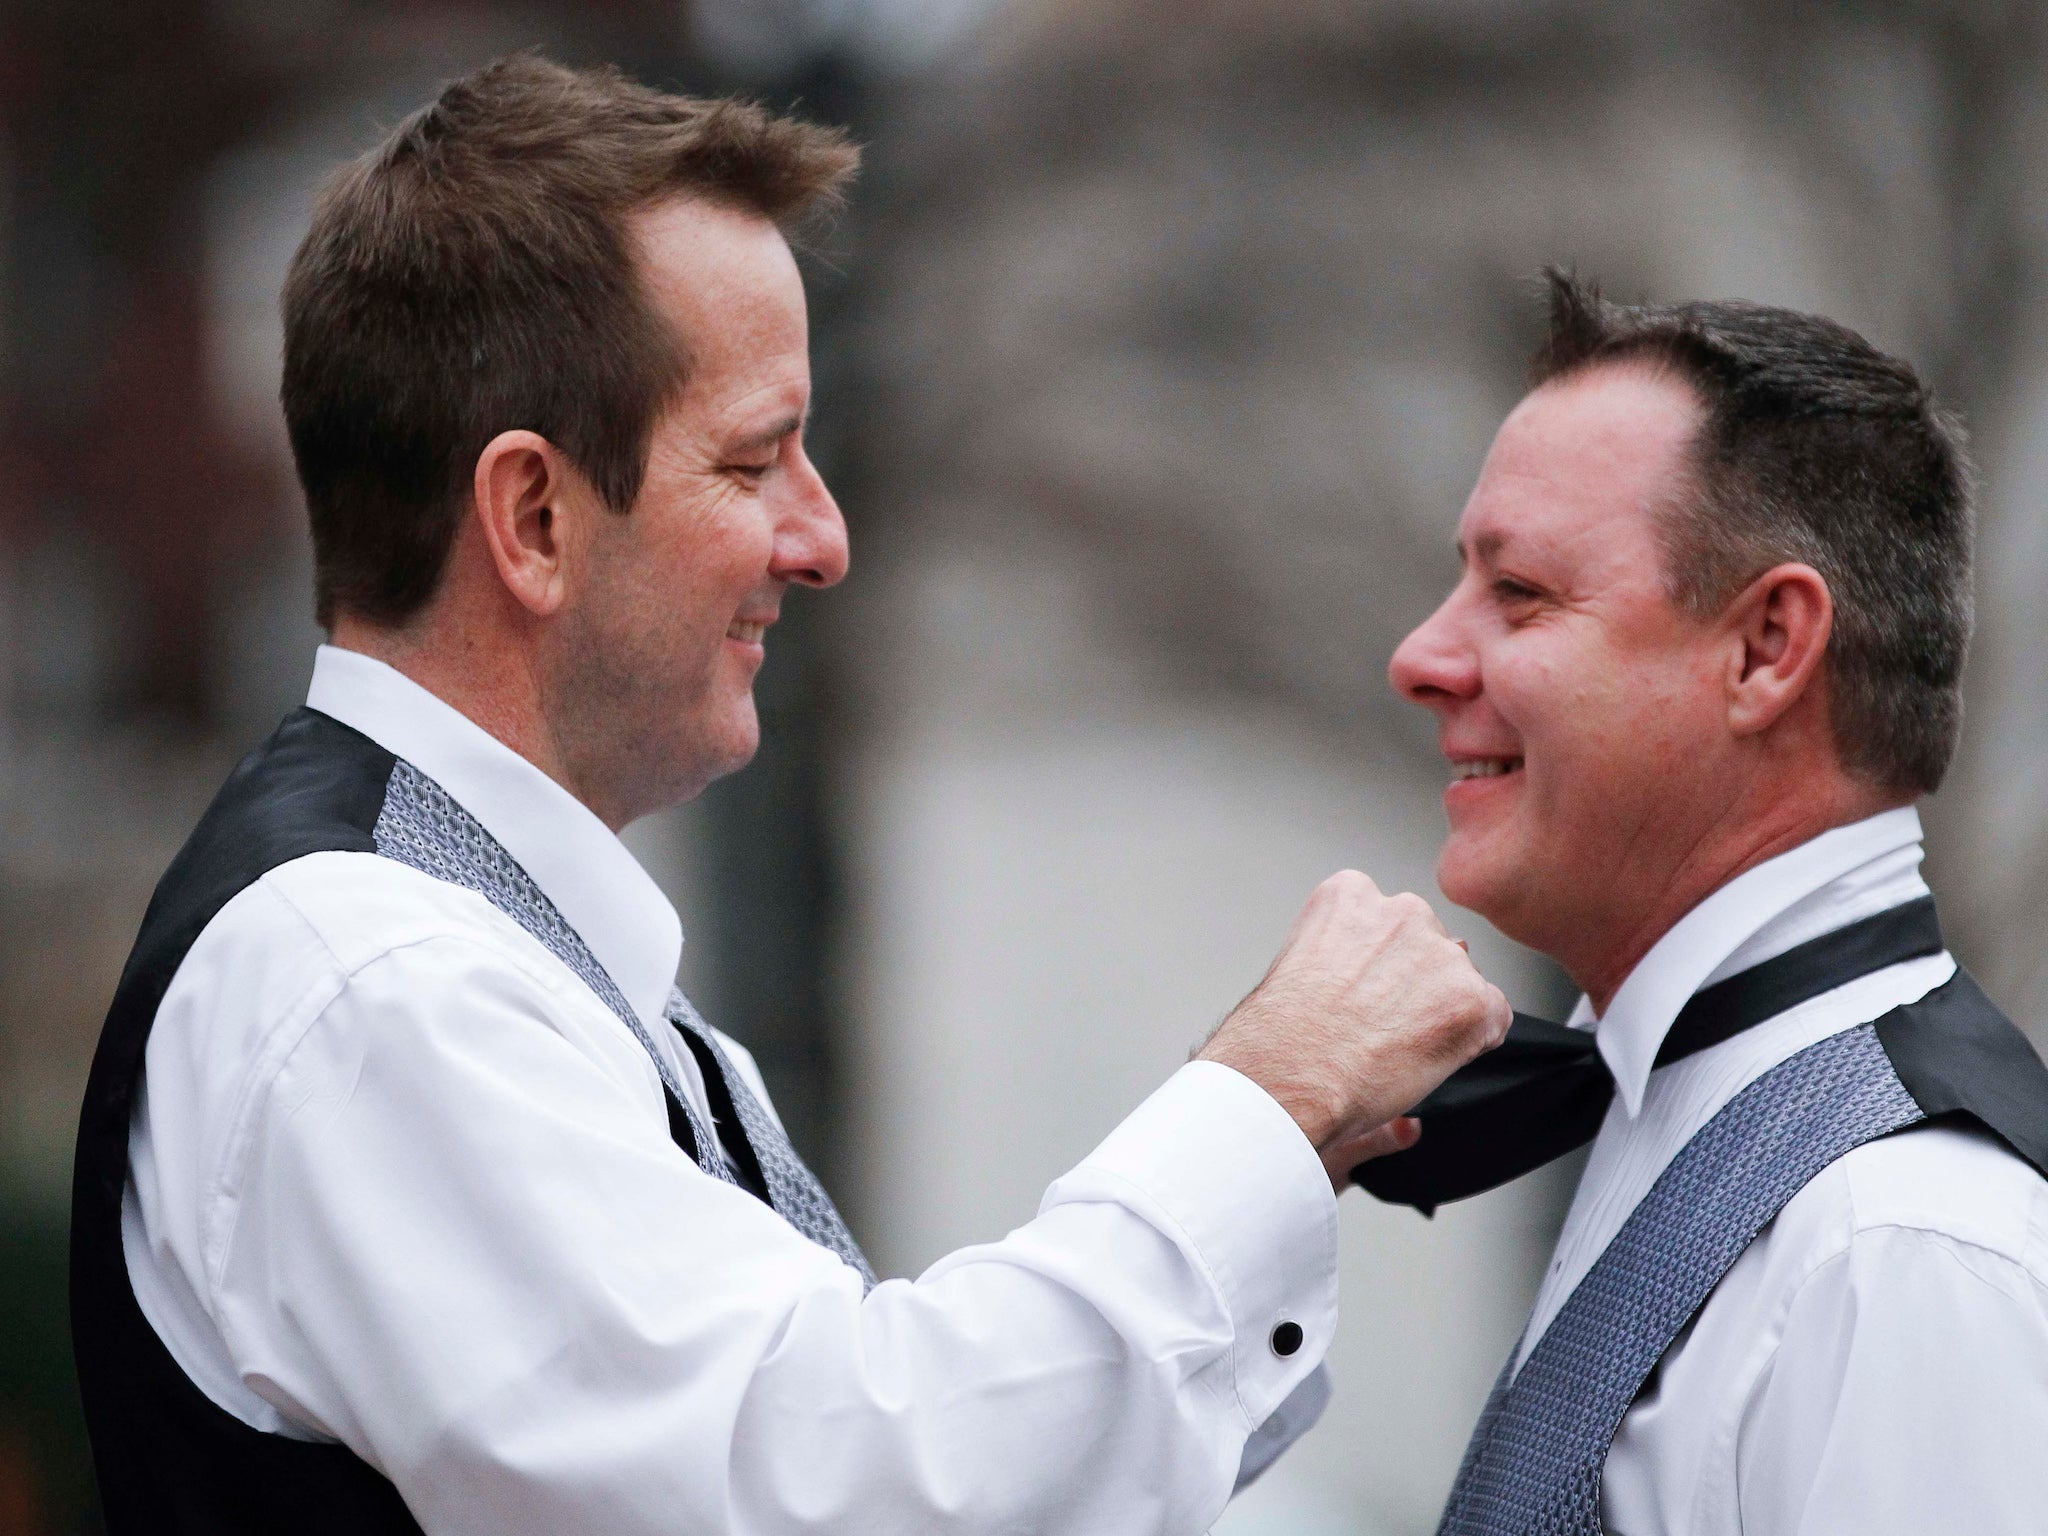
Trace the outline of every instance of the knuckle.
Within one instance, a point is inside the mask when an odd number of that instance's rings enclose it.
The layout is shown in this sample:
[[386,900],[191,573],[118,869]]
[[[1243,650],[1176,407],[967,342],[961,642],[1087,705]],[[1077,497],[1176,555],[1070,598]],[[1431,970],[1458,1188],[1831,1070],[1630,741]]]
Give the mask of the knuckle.
[[1371,882],[1360,872],[1354,869],[1342,869],[1329,876],[1322,884],[1321,889],[1334,896],[1354,898],[1367,893],[1371,887]]
[[1487,989],[1488,1020],[1491,1043],[1497,1045],[1505,1039],[1512,1024],[1513,1012],[1503,992],[1498,988],[1489,985]]
[[1468,971],[1462,991],[1462,1001],[1471,1020],[1475,1023],[1492,1028],[1500,993],[1475,971]]

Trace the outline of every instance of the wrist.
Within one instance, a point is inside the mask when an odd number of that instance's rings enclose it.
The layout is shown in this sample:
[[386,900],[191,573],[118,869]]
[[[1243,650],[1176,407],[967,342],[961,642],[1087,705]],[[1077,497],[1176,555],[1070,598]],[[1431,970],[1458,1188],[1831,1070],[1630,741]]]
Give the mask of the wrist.
[[1218,1037],[1197,1053],[1196,1059],[1207,1060],[1231,1068],[1266,1092],[1295,1122],[1309,1142],[1319,1152],[1337,1137],[1343,1123],[1341,1109],[1325,1086],[1304,1079],[1299,1070],[1286,1070],[1258,1051],[1239,1048],[1237,1042]]
[[1306,1085],[1291,1082],[1270,1085],[1259,1083],[1295,1121],[1311,1144],[1319,1153],[1338,1138],[1343,1124],[1342,1118],[1325,1094],[1313,1091]]

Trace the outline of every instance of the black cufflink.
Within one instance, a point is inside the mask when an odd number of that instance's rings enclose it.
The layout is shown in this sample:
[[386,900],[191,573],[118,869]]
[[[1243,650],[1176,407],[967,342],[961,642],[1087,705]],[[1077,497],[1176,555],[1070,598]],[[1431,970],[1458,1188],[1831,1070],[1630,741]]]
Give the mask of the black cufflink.
[[1270,1339],[1271,1348],[1276,1355],[1283,1358],[1290,1357],[1298,1351],[1304,1340],[1304,1332],[1298,1323],[1284,1320],[1273,1329]]

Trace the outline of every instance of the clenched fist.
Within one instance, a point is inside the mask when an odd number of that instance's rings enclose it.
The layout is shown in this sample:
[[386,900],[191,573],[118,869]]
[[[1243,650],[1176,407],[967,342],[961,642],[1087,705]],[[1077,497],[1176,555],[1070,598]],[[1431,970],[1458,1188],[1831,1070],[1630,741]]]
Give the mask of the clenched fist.
[[1231,1067],[1263,1086],[1302,1127],[1340,1190],[1358,1162],[1412,1144],[1417,1128],[1401,1117],[1454,1070],[1504,1039],[1512,1014],[1503,993],[1479,975],[1459,942],[1450,938],[1427,903],[1413,894],[1385,895],[1362,873],[1344,870],[1323,882],[1312,894],[1263,982],[1243,1000],[1196,1055]]

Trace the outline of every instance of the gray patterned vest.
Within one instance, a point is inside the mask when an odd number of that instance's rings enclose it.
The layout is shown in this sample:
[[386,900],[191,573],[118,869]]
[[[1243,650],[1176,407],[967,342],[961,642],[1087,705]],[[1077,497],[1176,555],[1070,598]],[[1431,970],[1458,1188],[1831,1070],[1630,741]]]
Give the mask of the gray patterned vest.
[[1807,1182],[1851,1149],[1926,1118],[1924,1110],[1902,1084],[1874,1026],[1864,1024],[1810,1046],[1750,1084],[1697,1133],[1652,1186],[1516,1373],[1512,1354],[1481,1415],[1439,1528],[1440,1536],[1599,1536],[1601,1480],[1608,1449],[1627,1411],[1667,1348],[1755,1236]]

